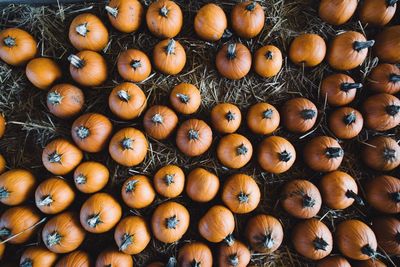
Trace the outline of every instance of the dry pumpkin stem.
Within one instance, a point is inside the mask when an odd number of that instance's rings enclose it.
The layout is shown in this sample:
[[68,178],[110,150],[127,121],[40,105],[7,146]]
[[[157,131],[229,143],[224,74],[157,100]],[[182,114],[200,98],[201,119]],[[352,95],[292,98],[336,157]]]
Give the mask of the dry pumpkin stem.
[[80,59],[79,57],[73,54],[72,54],[68,57],[68,61],[72,64],[71,65],[78,69],[83,68],[85,64],[84,60]]
[[100,214],[98,213],[99,214],[94,214],[88,217],[86,222],[89,227],[94,228],[98,225],[102,223],[103,223],[100,218]]
[[119,250],[122,251],[126,250],[132,243],[133,245],[133,235],[126,233],[124,233],[121,239],[121,245],[119,246]]
[[61,242],[62,236],[56,231],[48,235],[47,236],[45,241],[47,246],[50,247],[54,246],[55,245],[59,245]]
[[353,44],[353,49],[359,52],[360,51],[364,49],[367,49],[371,47],[375,44],[375,41],[374,40],[371,40],[363,42],[357,41],[356,40]]
[[343,83],[340,85],[340,89],[345,92],[347,92],[353,89],[361,89],[363,87],[362,83]]
[[114,8],[107,5],[106,7],[105,5],[105,10],[111,15],[115,18],[118,16],[118,8]]
[[51,206],[51,205],[54,201],[52,197],[50,196],[52,195],[48,195],[43,197],[42,196],[41,200],[36,203],[39,206]]
[[52,104],[53,105],[57,105],[61,104],[62,100],[65,97],[63,96],[58,92],[56,91],[52,92],[50,92],[47,97],[48,102]]
[[365,204],[361,197],[353,191],[351,190],[347,190],[345,194],[346,197],[351,198],[355,200],[357,204],[363,206]]
[[342,157],[344,153],[343,149],[339,147],[328,147],[325,152],[325,155],[329,158],[335,158]]
[[126,90],[119,90],[117,93],[118,96],[120,100],[126,102],[130,102],[128,101],[132,98],[131,97]]

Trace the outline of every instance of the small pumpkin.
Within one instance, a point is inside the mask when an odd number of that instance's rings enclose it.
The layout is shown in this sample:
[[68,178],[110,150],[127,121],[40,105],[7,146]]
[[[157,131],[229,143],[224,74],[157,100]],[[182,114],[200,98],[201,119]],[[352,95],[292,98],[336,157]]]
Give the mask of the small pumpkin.
[[50,251],[45,248],[38,246],[31,246],[24,251],[20,259],[20,264],[19,266],[23,267],[27,267],[31,266],[34,267],[38,266],[45,267],[53,267],[57,259],[57,254]]
[[161,168],[155,173],[153,183],[154,181],[154,187],[158,194],[168,198],[173,198],[179,196],[182,192],[184,188],[185,182],[185,175],[182,169],[175,165],[166,165]]
[[81,192],[89,194],[94,193],[99,191],[105,187],[109,179],[110,174],[108,168],[104,165],[98,162],[92,161],[87,161],[82,163],[75,169],[73,177],[76,188]]
[[235,133],[240,126],[242,118],[241,112],[239,108],[235,105],[230,103],[220,103],[213,107],[211,111],[211,120],[213,128],[222,134]]
[[168,107],[159,105],[154,105],[147,110],[144,116],[143,121],[144,128],[146,133],[151,137],[158,140],[163,140],[168,138],[176,128],[178,122],[178,118],[174,111]]
[[291,44],[289,50],[289,57],[291,61],[297,65],[303,65],[306,67],[314,67],[318,65],[322,62],[325,57],[326,53],[326,45],[324,39],[320,36],[316,34],[301,34],[294,39]]
[[233,133],[225,136],[220,139],[217,149],[217,157],[221,164],[229,168],[233,169],[237,169],[241,168],[247,164],[251,159],[253,152],[253,148],[251,142],[244,136],[237,134]]
[[330,137],[326,136],[317,136],[310,140],[305,146],[303,150],[303,158],[306,164],[313,170],[319,172],[329,172],[338,169],[341,164],[344,155],[344,151],[336,140]]
[[82,206],[80,212],[80,220],[81,224],[85,230],[91,233],[103,233],[108,231],[116,225],[120,219],[122,214],[121,206],[119,204],[113,197],[106,193],[96,193],[87,199]]
[[282,121],[284,126],[290,131],[296,133],[304,133],[310,130],[315,125],[318,115],[318,111],[314,103],[309,100],[305,98],[294,98],[285,102],[282,108],[282,116],[283,120]]
[[67,174],[73,170],[81,161],[83,157],[82,151],[72,143],[63,138],[59,138],[54,140],[47,144],[42,153],[42,161],[45,168],[50,172],[55,175],[63,175]]
[[6,129],[6,121],[4,115],[0,113],[0,140],[3,137]]
[[218,52],[216,58],[216,66],[219,73],[226,78],[234,80],[238,80],[246,76],[249,71],[251,67],[252,57],[250,52],[248,48],[244,45],[240,43],[230,43],[224,45]]
[[219,179],[215,174],[210,172],[203,168],[195,168],[188,174],[186,186],[186,194],[193,200],[199,202],[207,202],[211,201],[215,197],[218,192],[220,184]]
[[376,250],[377,248],[377,241],[374,233],[369,226],[362,222],[354,219],[350,219],[342,222],[336,227],[335,236],[335,242],[340,252],[345,256],[354,260],[367,260],[371,258],[375,258],[377,254]]
[[213,260],[212,253],[210,249],[206,244],[199,242],[195,242],[191,243],[187,243],[179,249],[178,256],[178,261],[180,266],[191,266],[212,267],[213,265]]
[[232,266],[241,267],[245,267],[250,263],[251,255],[249,250],[246,246],[246,245],[239,241],[235,240],[234,240],[233,244],[230,245],[226,244],[221,244],[218,257],[219,259],[219,266],[222,267],[228,267]]
[[360,89],[364,86],[360,83],[356,83],[349,75],[339,73],[333,74],[328,76],[323,79],[320,88],[320,92],[322,99],[326,98],[328,103],[333,106],[340,106],[347,105],[355,99],[357,89]]
[[327,226],[322,222],[316,219],[307,219],[296,224],[293,229],[292,234],[292,242],[296,251],[300,254],[309,259],[314,260],[319,260],[326,257],[331,253],[333,245],[333,239],[332,234]]
[[84,13],[75,17],[72,21],[70,25],[69,32],[69,39],[72,45],[79,51],[84,50],[99,51],[105,48],[109,40],[109,36],[108,31],[101,19],[94,15],[89,13]]
[[364,35],[360,33],[353,31],[348,31],[335,36],[333,40],[332,40],[327,59],[330,66],[335,69],[344,71],[351,70],[358,67],[363,63],[367,56],[368,52],[368,48],[372,47],[376,41],[372,40],[367,41]]
[[264,135],[269,134],[273,132],[278,128],[280,121],[280,117],[279,113],[276,108],[272,105],[264,102],[260,102],[251,106],[247,114],[247,124],[250,130],[254,133]]
[[255,52],[253,61],[254,63],[254,69],[257,74],[264,78],[270,78],[278,74],[282,67],[283,61],[282,54],[279,48],[273,45],[267,45],[260,48]]
[[325,258],[317,262],[317,267],[351,267],[351,266],[347,259],[341,256],[328,256],[330,257],[325,257]]
[[182,205],[176,202],[170,201],[161,204],[157,206],[152,216],[151,223],[152,231],[155,238],[164,243],[173,243],[181,239],[188,229],[190,220],[190,216],[188,210]]
[[380,62],[393,63],[391,64],[400,63],[400,25],[395,25],[397,26],[392,26],[385,28],[377,35],[376,40],[376,44],[374,47],[374,51],[375,55],[379,58]]
[[0,243],[0,260],[2,260],[5,252],[6,247],[5,243]]
[[125,267],[129,267],[133,266],[133,260],[131,256],[119,251],[115,250],[105,250],[100,253],[97,258],[95,266],[97,267],[112,266]]
[[381,212],[395,214],[400,212],[400,179],[392,176],[384,175],[376,177],[367,182],[365,189],[366,197],[368,203],[374,208]]
[[314,217],[319,211],[321,207],[322,200],[321,195],[317,187],[309,181],[305,180],[296,179],[289,182],[284,186],[282,196],[282,205],[285,211],[296,218],[307,219]]
[[396,93],[400,92],[400,68],[395,65],[391,64],[386,64],[382,63],[373,68],[370,73],[367,79],[368,81],[368,87],[374,91],[378,93],[396,94]]
[[34,190],[36,185],[36,179],[31,172],[23,169],[12,169],[0,175],[0,202],[6,205],[13,206],[18,205],[26,201],[30,197]]
[[115,28],[119,31],[125,33],[129,33],[136,32],[139,28],[141,24],[144,13],[144,9],[139,0],[110,0],[108,5],[104,6],[111,24]]
[[110,109],[118,118],[125,120],[132,120],[140,116],[147,104],[146,96],[142,90],[136,85],[132,83],[128,82],[124,82],[115,87],[110,93],[108,101]]
[[99,86],[104,83],[107,78],[107,64],[105,60],[99,53],[93,51],[85,50],[76,54],[72,54],[67,58],[70,63],[70,68],[69,68],[72,79],[78,83],[83,86],[92,87]]
[[350,206],[355,202],[360,205],[364,205],[362,198],[358,194],[358,187],[356,181],[348,174],[344,172],[338,171],[333,171],[323,176],[319,183],[319,187],[323,202],[330,208],[335,209],[345,209]]
[[276,136],[272,136],[265,138],[259,147],[258,156],[258,162],[263,169],[268,172],[277,174],[285,172],[291,168],[294,163],[296,159],[296,153],[295,149],[291,143],[287,140],[282,137]]
[[59,260],[55,266],[56,267],[90,267],[90,258],[89,254],[83,251],[77,250],[75,251],[70,253],[64,256]]
[[400,220],[394,217],[377,217],[372,220],[372,229],[376,236],[379,247],[383,250],[390,255],[400,255]]
[[147,150],[149,145],[146,138],[142,132],[132,127],[120,129],[111,139],[109,145],[109,152],[113,160],[117,162],[118,164],[129,167],[135,166],[141,163],[146,158]]
[[42,239],[47,248],[51,251],[55,253],[68,253],[73,251],[79,247],[85,239],[86,233],[80,224],[77,214],[70,212],[64,212],[54,217],[47,222],[44,227],[42,231]]
[[59,84],[52,87],[49,91],[47,95],[46,102],[48,108],[50,112],[57,117],[64,119],[72,117],[80,113],[83,107],[85,100],[84,94],[83,94],[82,90],[77,87],[70,84]]
[[149,7],[146,14],[146,18],[147,26],[151,33],[156,36],[160,38],[172,38],[176,36],[180,31],[182,27],[183,23],[183,15],[181,10],[179,6],[175,2],[168,0],[159,0],[152,3]]
[[375,258],[372,258],[372,259],[360,261],[354,261],[352,262],[352,266],[357,267],[387,267],[387,265],[381,261]]
[[172,39],[165,39],[155,45],[153,52],[153,63],[156,68],[161,72],[167,75],[176,75],[182,71],[186,63],[186,53],[183,47],[179,42]]
[[201,236],[210,242],[214,243],[218,243],[222,241],[227,240],[234,230],[235,226],[235,222],[234,217],[231,211],[225,207],[221,205],[215,205],[208,210],[203,216],[200,220],[198,225],[198,229]]
[[396,97],[392,95],[388,94],[377,94],[367,98],[363,104],[363,113],[365,121],[366,126],[371,129],[378,131],[384,131],[389,130],[394,128],[400,124],[400,100]]
[[35,194],[35,202],[38,209],[42,212],[46,214],[55,214],[60,212],[66,209],[71,205],[75,198],[75,194],[72,188],[64,179],[57,177],[52,177],[41,182],[36,189]]
[[143,52],[139,50],[135,49],[128,49],[120,54],[118,58],[117,63],[118,72],[123,79],[134,82],[141,82],[148,78],[151,72],[151,65],[150,60],[147,55]]
[[343,139],[351,139],[357,136],[362,131],[364,121],[362,116],[360,112],[350,107],[343,107],[335,110],[329,117],[329,127],[336,137]]
[[194,119],[189,119],[181,124],[177,131],[176,138],[176,144],[180,151],[184,154],[190,157],[198,156],[204,153],[208,150],[211,145],[212,141],[212,131],[210,127],[202,120]]
[[384,26],[389,23],[392,18],[394,17],[396,10],[398,0],[367,0],[363,1],[359,10],[359,15],[361,23],[368,24],[374,26]]
[[326,22],[333,25],[341,25],[349,21],[355,12],[357,7],[358,1],[356,0],[322,0],[319,5],[319,17]]
[[186,83],[180,83],[174,87],[170,94],[170,100],[171,104],[176,111],[182,114],[188,115],[197,112],[201,104],[201,96],[200,92],[196,86],[192,84]]
[[21,29],[17,28],[8,28],[0,31],[0,59],[9,64],[15,66],[23,65],[24,64],[33,58],[34,58],[37,53],[37,43],[33,36],[27,32]]
[[367,141],[367,145],[363,146],[361,157],[366,165],[371,168],[375,170],[382,171],[388,171],[396,169],[400,164],[400,145],[393,139],[389,137],[382,136],[378,136]]
[[231,13],[231,21],[233,30],[241,37],[246,38],[253,38],[257,36],[262,30],[264,26],[265,20],[265,16],[263,8],[255,1],[248,1],[239,3],[234,6]]
[[201,39],[212,42],[217,41],[223,37],[227,29],[227,18],[222,8],[214,3],[210,3],[201,7],[197,13],[194,20],[194,28],[196,33]]
[[41,57],[30,60],[26,67],[26,75],[29,81],[36,87],[40,89],[45,89],[49,88],[52,84],[62,76],[61,70],[55,61],[48,58]]
[[146,248],[149,243],[151,239],[150,231],[147,225],[145,220],[141,217],[137,216],[129,216],[122,219],[118,224],[115,229],[114,235],[114,239],[120,251],[126,254],[133,255],[137,254],[141,252]]
[[0,239],[5,240],[11,237],[14,237],[6,242],[12,244],[22,244],[28,241],[35,233],[37,229],[34,226],[39,222],[41,218],[33,208],[28,206],[16,206],[8,209],[3,212],[0,218]]
[[122,198],[125,204],[131,208],[138,209],[146,207],[150,205],[154,200],[155,196],[155,192],[149,180],[146,176],[142,175],[135,175],[128,178],[124,183],[122,187],[121,192]]
[[0,154],[0,174],[4,173],[6,170],[6,161],[3,155]]

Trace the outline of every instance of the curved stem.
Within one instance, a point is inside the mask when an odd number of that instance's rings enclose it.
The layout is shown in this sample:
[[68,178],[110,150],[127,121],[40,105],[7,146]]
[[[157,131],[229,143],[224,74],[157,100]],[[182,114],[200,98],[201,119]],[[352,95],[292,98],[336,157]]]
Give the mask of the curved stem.
[[0,237],[7,237],[11,235],[11,230],[5,227],[4,226],[1,230],[0,228]]
[[321,250],[326,251],[327,246],[329,245],[324,239],[320,237],[316,237],[313,241],[313,244],[316,250]]
[[393,161],[395,160],[397,155],[396,154],[396,150],[389,148],[384,148],[383,155],[384,160],[387,161]]
[[376,251],[375,250],[371,248],[369,244],[366,245],[361,248],[361,252],[366,255],[372,258],[374,258],[376,254]]
[[400,192],[392,192],[394,193],[390,193],[389,195],[392,200],[397,203],[400,203]]
[[166,185],[169,186],[176,181],[174,181],[175,174],[168,174],[166,175],[165,175],[163,179]]
[[271,119],[273,114],[273,110],[272,109],[268,109],[264,111],[263,114],[263,118],[266,119]]
[[279,160],[284,162],[288,162],[292,157],[290,153],[285,150],[283,152],[279,153]]
[[139,60],[132,60],[130,64],[130,66],[136,70],[136,69],[141,67],[142,65],[141,61]]
[[230,60],[234,59],[236,56],[236,44],[234,43],[232,43],[228,45],[227,50],[227,58]]
[[352,112],[348,114],[343,117],[343,121],[346,125],[350,125],[355,122],[356,122],[356,116],[355,112]]
[[133,244],[133,235],[132,235],[125,233],[124,233],[122,237],[122,241],[120,247],[119,245],[119,250],[122,251],[126,249],[132,244]]
[[9,36],[5,38],[4,38],[3,42],[5,46],[10,47],[12,47],[16,45],[16,41],[15,38],[14,38],[10,36]]
[[71,54],[68,58],[68,60],[72,66],[73,65],[76,69],[77,67],[78,69],[83,67],[84,65],[84,61],[77,56],[78,55]]
[[8,198],[11,192],[9,192],[4,186],[0,188],[0,199],[3,199]]
[[78,127],[77,127],[75,131],[76,131],[76,135],[82,140],[86,138],[90,135],[90,130],[86,127],[82,125]]
[[240,204],[248,203],[249,199],[249,194],[247,194],[242,191],[241,191],[237,197],[239,201]]
[[389,82],[395,83],[400,82],[400,75],[398,74],[390,74],[389,78]]
[[63,96],[58,92],[56,91],[53,92],[50,92],[47,97],[47,100],[50,104],[55,105],[61,104],[62,100],[65,97]]
[[130,138],[125,137],[121,142],[121,145],[124,150],[133,150],[132,143],[135,141]]
[[239,264],[239,258],[237,254],[238,253],[235,253],[228,256],[228,262],[230,266],[238,266]]
[[349,198],[353,198],[356,202],[358,205],[362,205],[363,207],[364,203],[364,202],[360,196],[353,191],[351,190],[347,190],[345,194],[345,196]]
[[170,217],[165,219],[165,224],[167,229],[176,229],[177,226],[179,222],[179,219],[175,216],[177,215],[174,215]]
[[358,52],[359,52],[364,49],[366,49],[373,46],[375,43],[375,41],[373,40],[370,40],[362,42],[358,41],[355,41],[353,44],[353,49]]
[[241,145],[236,148],[236,152],[238,156],[242,155],[246,155],[248,152],[248,148],[242,143]]
[[62,155],[57,153],[55,150],[54,152],[48,155],[48,161],[51,163],[61,163]]
[[86,23],[81,23],[83,24],[79,24],[78,27],[77,25],[75,29],[78,34],[84,37],[86,37],[86,36],[89,31],[87,27],[89,25]]
[[229,245],[227,246],[232,246],[234,244],[235,240],[235,239],[232,233],[230,234],[223,239],[225,240],[223,240],[225,244]]
[[177,93],[176,96],[182,103],[187,104],[190,100],[190,96],[189,96],[185,94]]
[[265,55],[265,56],[268,60],[272,60],[273,58],[273,52],[271,51],[267,51]]
[[135,190],[136,186],[139,181],[137,180],[132,180],[128,181],[125,188],[125,192],[128,193],[133,192]]
[[109,14],[115,18],[117,17],[118,13],[118,9],[116,8],[111,7],[107,5],[106,4],[105,9]]
[[159,13],[161,16],[166,17],[167,17],[167,16],[169,12],[168,8],[164,5],[161,9],[160,7]]
[[79,174],[75,179],[75,183],[78,184],[86,184],[87,180],[86,176],[82,175],[84,174]]
[[28,258],[25,258],[23,262],[21,264],[20,262],[20,267],[33,267],[33,263],[32,259]]
[[331,159],[341,157],[343,156],[343,149],[339,147],[328,147],[326,150],[325,155],[329,158]]
[[38,206],[49,206],[54,202],[53,198],[49,195],[46,196],[39,201],[37,203]]
[[399,113],[400,109],[400,106],[396,105],[389,105],[385,107],[385,110],[387,114],[391,116],[395,116]]
[[398,1],[399,0],[386,0],[387,5],[393,7]]
[[362,83],[343,83],[340,85],[340,89],[345,92],[349,92],[347,91],[354,89],[359,89],[363,87]]
[[188,136],[189,140],[198,140],[199,138],[199,132],[197,130],[191,129],[188,132]]
[[47,235],[46,238],[46,245],[50,247],[54,246],[55,245],[59,245],[61,242],[62,236],[56,231],[52,233]]
[[163,122],[163,118],[161,114],[157,113],[153,115],[151,119],[152,122],[156,124],[162,124]]
[[310,195],[305,194],[303,197],[303,199],[302,203],[303,207],[311,208],[312,207],[315,205],[316,201],[309,196]]
[[303,109],[300,113],[301,118],[304,120],[308,120],[313,119],[316,115],[316,111],[312,109]]
[[117,95],[121,101],[128,102],[131,98],[131,97],[126,90],[119,90],[117,93]]
[[232,121],[235,120],[236,116],[236,114],[230,111],[228,111],[225,116],[225,117],[228,121]]
[[177,261],[175,257],[170,257],[168,261],[165,266],[166,267],[176,267],[177,265]]
[[166,47],[165,46],[165,50],[168,55],[173,54],[175,53],[176,43],[174,39],[170,39]]
[[96,215],[91,215],[87,220],[87,225],[92,228],[94,228],[98,225],[102,223],[103,223],[100,219],[100,214],[94,214]]
[[251,11],[253,11],[254,10],[256,6],[256,2],[254,1],[252,2],[246,6],[246,10]]

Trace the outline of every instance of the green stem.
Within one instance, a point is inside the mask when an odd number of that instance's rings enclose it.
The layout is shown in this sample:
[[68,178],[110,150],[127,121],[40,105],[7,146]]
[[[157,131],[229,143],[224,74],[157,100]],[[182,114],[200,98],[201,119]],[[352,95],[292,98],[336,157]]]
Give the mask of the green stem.
[[270,233],[265,233],[261,239],[260,245],[266,249],[271,249],[273,246],[275,242],[273,238],[272,239],[272,234]]
[[185,94],[177,93],[176,96],[180,101],[181,102],[185,104],[187,104],[190,100],[190,96],[189,96]]
[[117,17],[118,13],[118,9],[116,8],[111,7],[107,5],[106,7],[105,5],[105,10],[112,16],[115,18]]
[[136,70],[137,69],[143,66],[142,65],[142,64],[140,60],[132,60],[130,64],[132,68]]
[[234,244],[235,240],[235,239],[232,233],[228,235],[224,238],[223,242],[224,240],[224,243],[228,245],[228,246],[232,246]]
[[399,0],[386,0],[386,2],[389,7],[393,7],[398,1]]
[[256,2],[254,1],[252,2],[246,6],[246,10],[249,11],[253,11],[254,10],[256,6]]
[[164,6],[159,10],[159,14],[164,17],[168,17],[167,16],[169,12],[168,8],[165,6]]
[[264,111],[263,114],[263,118],[266,119],[271,119],[273,114],[273,110],[272,109],[268,109]]
[[86,176],[82,175],[84,174],[79,174],[75,179],[76,184],[86,184],[87,180]]
[[230,38],[233,34],[229,29],[225,29],[223,34],[222,37],[224,39]]
[[[11,235],[11,230],[5,227],[4,227],[0,229],[0,237],[8,237]],[[3,239],[5,238],[1,238]]]
[[303,199],[302,203],[303,207],[309,208],[314,207],[314,206],[316,202],[316,201],[309,196],[310,195],[305,194],[303,197]]
[[396,151],[394,149],[388,148],[384,148],[383,155],[384,160],[387,161],[393,161],[395,160],[397,155],[396,156]]
[[400,82],[400,75],[396,74],[390,74],[389,79],[390,82],[395,83]]
[[239,264],[239,258],[237,254],[238,253],[235,253],[228,256],[228,264],[231,266],[238,266]]
[[19,267],[33,267],[33,263],[32,259],[29,258],[25,258],[23,262],[21,263],[20,263]]
[[265,55],[265,56],[268,60],[272,60],[273,58],[273,52],[271,51],[267,51]]
[[163,118],[161,114],[157,113],[156,114],[155,113],[151,119],[152,122],[156,124],[162,124],[163,122]]
[[361,248],[361,252],[366,255],[372,258],[374,258],[376,256],[376,252],[373,248],[372,250],[371,246],[368,244],[366,245]]
[[197,262],[194,258],[190,264],[190,267],[201,267],[201,262]]
[[73,67],[74,65],[74,67],[79,69],[83,67],[85,66],[83,65],[85,65],[83,60],[78,57],[77,55],[71,54],[68,58],[68,60]]
[[96,215],[91,215],[87,220],[87,225],[92,228],[94,228],[98,225],[102,223],[103,223],[100,219],[100,214],[94,214]]
[[394,201],[392,202],[400,203],[400,192],[392,192],[394,193],[389,193],[390,198]]
[[164,266],[167,267],[176,267],[177,265],[177,261],[175,257],[170,257],[166,265]]
[[237,197],[239,201],[240,204],[248,203],[249,199],[249,194],[247,194],[241,191]]
[[175,53],[176,43],[174,39],[170,39],[166,47],[165,46],[165,50],[168,55],[173,54]]
[[353,49],[358,52],[359,52],[364,49],[366,49],[373,46],[375,43],[375,41],[373,40],[369,40],[367,41],[362,41],[364,42],[356,41],[353,43]]
[[173,183],[174,183],[174,178],[175,174],[168,174],[166,175],[165,175],[163,179],[166,185],[169,186]]

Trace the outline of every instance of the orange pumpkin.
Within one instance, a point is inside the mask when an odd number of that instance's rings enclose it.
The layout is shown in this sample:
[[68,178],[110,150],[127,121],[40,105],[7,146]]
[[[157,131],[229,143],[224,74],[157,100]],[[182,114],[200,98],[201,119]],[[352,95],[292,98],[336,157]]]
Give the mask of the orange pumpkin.
[[269,134],[273,132],[278,128],[280,121],[280,117],[279,113],[275,107],[268,103],[262,102],[251,106],[247,114],[247,124],[250,130],[255,133],[264,135]]
[[388,94],[377,94],[367,98],[363,104],[363,113],[365,121],[366,126],[371,129],[378,131],[384,131],[389,130],[394,128],[400,124],[400,100],[396,97],[392,95]]
[[328,103],[333,106],[341,106],[346,105],[353,101],[356,95],[357,89],[360,89],[364,86],[360,83],[357,83],[349,76],[345,74],[341,74],[337,73],[338,74],[333,74],[328,76],[323,79],[321,83],[320,92],[321,97],[324,101],[326,97]]
[[75,170],[74,173],[74,180],[76,188],[80,191],[88,194],[97,192],[104,188],[107,183],[109,179],[109,172],[108,168],[104,165],[98,162],[92,161],[82,162]]
[[182,27],[183,23],[183,15],[181,10],[179,6],[175,2],[167,0],[159,0],[152,3],[149,7],[146,14],[146,20],[148,28],[152,34],[160,38],[172,38],[176,36],[180,31]]
[[318,261],[317,266],[318,267],[351,267],[351,266],[347,259],[341,256],[330,256]]
[[3,258],[6,247],[5,243],[0,243],[0,260],[4,259]]
[[264,78],[270,78],[278,74],[282,67],[283,62],[281,50],[275,46],[271,45],[267,45],[260,48],[255,52],[254,57],[254,69],[257,74]]
[[399,44],[400,36],[400,25],[394,25],[396,26],[387,27],[380,31],[376,38],[376,44],[374,50],[375,55],[379,58],[380,62],[392,63],[392,64],[400,62]]
[[212,267],[213,265],[213,260],[212,253],[210,249],[206,244],[199,242],[195,242],[191,243],[187,243],[179,249],[178,256],[178,261],[180,266],[191,266]]
[[377,217],[372,220],[372,229],[376,236],[378,244],[384,251],[390,255],[400,255],[400,244],[399,240],[400,236],[400,220],[395,217],[385,217]]
[[233,30],[241,37],[246,38],[252,38],[257,36],[262,30],[264,26],[265,20],[265,16],[263,8],[255,1],[248,1],[236,4],[232,10],[231,15],[231,21]]
[[211,145],[212,141],[212,130],[204,121],[196,119],[190,119],[181,124],[181,125],[178,129],[176,136],[176,144],[180,151],[186,155],[190,157],[198,156],[204,153],[208,150]]
[[20,259],[20,265],[18,265],[24,267],[33,266],[50,267],[54,266],[55,263],[57,259],[57,254],[50,251],[45,248],[38,246],[31,246],[25,250],[22,255]]
[[175,129],[178,122],[178,118],[174,111],[166,106],[154,105],[147,110],[144,116],[143,121],[143,125],[147,134],[151,137],[158,140],[163,140],[169,137]]
[[201,7],[197,13],[194,20],[194,28],[196,33],[201,39],[212,42],[217,41],[222,38],[227,29],[227,19],[223,9],[219,6],[213,3],[209,3]]
[[326,51],[326,45],[324,39],[320,36],[316,34],[303,34],[296,37],[293,41],[290,46],[289,53],[289,57],[294,64],[299,65],[303,65],[306,67],[314,67],[318,65],[322,62],[325,57]]
[[141,82],[148,78],[151,72],[151,64],[149,59],[147,55],[143,52],[139,50],[135,49],[128,49],[120,54],[118,58],[117,63],[118,72],[124,80],[135,82]]
[[228,267],[232,266],[241,267],[245,267],[250,263],[251,255],[249,249],[242,242],[235,240],[233,244],[232,245],[222,244],[221,245],[219,251],[219,266],[222,267]]
[[329,116],[329,127],[336,137],[343,139],[351,139],[357,136],[362,131],[364,121],[362,116],[360,112],[352,108],[348,107],[344,107],[336,110]]
[[4,173],[6,170],[6,164],[7,164],[5,159],[4,156],[0,154],[0,174]]
[[6,121],[4,115],[0,113],[0,140],[3,137],[6,129]]
[[186,186],[186,194],[193,200],[199,202],[206,202],[210,201],[215,197],[218,192],[220,184],[219,179],[216,175],[202,168],[193,169],[188,175]]
[[36,184],[36,180],[32,173],[26,170],[22,169],[12,169],[0,175],[0,202],[6,205],[13,206],[18,205],[26,201],[30,197],[34,190]]
[[106,12],[107,11],[110,22],[114,28],[121,32],[126,33],[130,33],[135,32],[139,29],[144,14],[144,10],[142,5],[141,5],[140,1],[136,0],[110,0],[108,4],[105,8]]
[[211,111],[211,120],[213,128],[219,132],[224,134],[229,133],[235,133],[240,126],[242,117],[240,110],[236,105],[228,103],[220,103],[213,107]]
[[78,114],[82,110],[85,100],[84,94],[81,89],[70,84],[59,84],[52,87],[49,91],[47,95],[46,103],[49,110],[55,116],[63,119],[72,117]]
[[99,86],[104,83],[107,78],[107,64],[105,60],[99,53],[93,51],[85,50],[75,55],[73,53],[67,58],[70,63],[70,68],[69,68],[72,79],[78,83],[83,86],[92,87]]
[[76,250],[76,251],[70,253],[66,255],[59,260],[55,266],[56,267],[90,267],[90,258],[89,254],[83,251]]
[[221,164],[229,168],[238,169],[246,165],[251,159],[253,151],[252,145],[250,141],[245,137],[239,134],[230,134],[221,138],[217,148],[217,157]]
[[359,15],[361,23],[368,24],[374,26],[383,26],[389,23],[394,16],[396,11],[397,3],[398,0],[364,0],[361,5],[359,11]]
[[369,88],[378,93],[396,94],[396,93],[400,92],[400,68],[395,65],[391,64],[380,64],[371,70],[371,71],[367,79]]
[[161,72],[168,75],[175,75],[181,72],[186,64],[186,53],[183,47],[179,42],[172,39],[166,39],[155,45],[153,52],[153,63],[156,68]]
[[133,265],[133,260],[131,256],[121,252],[114,250],[105,250],[98,255],[96,262],[96,267],[112,266],[127,267],[132,267]]
[[137,254],[143,251],[149,243],[151,239],[150,231],[147,225],[145,220],[141,217],[137,216],[129,216],[122,219],[118,224],[115,229],[114,235],[114,239],[120,251],[126,254],[132,255]]
[[358,261],[354,261],[352,262],[352,266],[357,267],[387,267],[387,265],[381,261],[375,258],[372,258],[368,260]]
[[26,75],[29,81],[36,87],[40,89],[45,89],[49,88],[52,84],[62,76],[61,70],[57,64],[52,59],[40,57],[33,59],[27,64],[26,69]]
[[358,1],[356,0],[321,0],[319,6],[319,17],[326,22],[333,25],[341,25],[349,21],[355,12],[357,7]]
[[37,53],[37,43],[31,34],[21,29],[17,28],[8,28],[0,31],[0,59],[9,64],[15,66],[23,65],[31,59],[34,58]]
[[131,208],[138,209],[146,207],[150,205],[154,200],[155,196],[155,192],[151,184],[149,179],[145,176],[141,175],[135,175],[128,178],[124,183],[122,187],[121,192],[122,198],[126,205]]
[[170,100],[171,104],[176,111],[183,114],[187,115],[195,113],[199,108],[201,104],[201,96],[200,92],[197,87],[192,84],[186,83],[180,83],[174,87],[170,94]]
[[240,43],[232,43],[226,44],[218,51],[216,58],[216,66],[219,73],[226,78],[234,80],[238,80],[242,78],[247,75],[250,70],[251,66],[252,58],[251,54],[248,48],[244,45]]
[[221,205],[215,205],[208,210],[203,216],[200,220],[198,226],[198,230],[201,236],[210,242],[214,243],[218,243],[224,240],[227,240],[234,230],[235,226],[235,222],[234,217],[231,211],[225,207]]
[[297,133],[304,133],[310,130],[315,125],[318,115],[318,111],[314,103],[309,100],[305,98],[294,98],[285,102],[282,108],[282,115],[283,121],[282,121],[284,125],[289,131]]
[[264,141],[260,144],[258,154],[258,161],[260,165],[264,170],[268,172],[277,174],[285,172],[291,168],[294,163],[296,159],[296,153],[295,149],[291,143],[285,139],[281,137],[277,136],[272,136],[264,139]]
[[400,179],[392,176],[385,175],[381,175],[372,179],[367,183],[365,188],[366,198],[369,204],[374,208],[381,212],[395,214],[400,212]]
[[185,175],[181,168],[175,165],[166,165],[159,169],[154,176],[154,187],[158,194],[168,198],[173,198],[179,196],[182,192],[184,188],[185,180]]
[[390,171],[396,169],[400,164],[400,145],[393,139],[389,137],[382,136],[378,136],[367,141],[367,145],[363,146],[361,157],[366,165],[371,168],[375,170],[382,171]]

